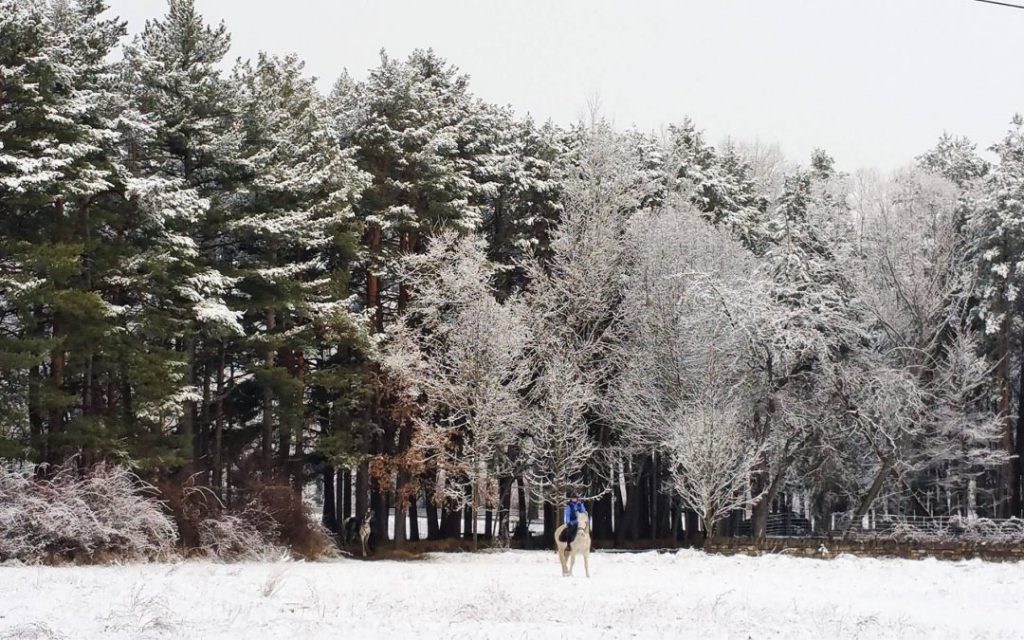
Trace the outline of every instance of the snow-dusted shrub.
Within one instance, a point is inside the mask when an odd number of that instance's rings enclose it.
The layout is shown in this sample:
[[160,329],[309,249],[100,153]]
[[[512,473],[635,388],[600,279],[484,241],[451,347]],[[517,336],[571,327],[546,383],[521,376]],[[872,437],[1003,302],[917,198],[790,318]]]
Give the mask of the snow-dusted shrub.
[[155,490],[122,466],[98,465],[83,474],[69,464],[47,480],[37,479],[22,473],[0,470],[0,561],[14,559],[26,562],[65,561],[145,560],[164,557],[173,552],[177,538],[177,528],[155,496]]
[[269,514],[258,509],[248,509],[239,513],[226,513],[216,518],[208,518],[199,523],[198,528],[200,547],[207,555],[221,559],[242,560],[247,559],[258,560],[281,556],[287,553],[286,549],[276,543],[278,527]]
[[885,538],[904,543],[923,544],[971,543],[985,545],[1024,545],[1024,520],[1018,518],[998,519],[958,516],[947,517],[943,516],[929,517],[883,516],[879,518],[873,530],[852,530],[853,537],[864,539]]
[[178,526],[181,546],[187,555],[197,554],[229,561],[280,557],[291,552],[304,558],[313,559],[331,555],[336,549],[331,533],[307,513],[302,498],[287,480],[266,480],[258,470],[239,477],[244,481],[236,485],[231,507],[226,506],[210,487],[197,483],[196,476],[182,480],[162,482],[159,488]]
[[202,555],[223,560],[235,560],[258,559],[274,556],[279,557],[287,551],[277,544],[278,525],[267,511],[250,503],[238,509],[228,509],[211,488],[197,483],[194,476],[181,481],[165,481],[160,484],[160,490],[178,526],[180,545],[186,555]]
[[282,482],[253,480],[248,488],[249,500],[245,509],[251,513],[264,514],[270,518],[274,526],[274,543],[288,548],[297,555],[307,559],[315,559],[332,555],[337,551],[331,532],[318,521],[307,513],[301,494],[295,491],[288,482]]

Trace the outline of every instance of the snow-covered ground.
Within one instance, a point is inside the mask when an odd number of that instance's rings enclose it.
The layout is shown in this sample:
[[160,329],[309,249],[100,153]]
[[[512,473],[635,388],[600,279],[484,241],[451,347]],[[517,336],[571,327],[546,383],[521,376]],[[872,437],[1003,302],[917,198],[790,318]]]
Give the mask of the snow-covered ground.
[[592,577],[561,578],[554,553],[520,552],[436,555],[410,562],[343,560],[323,563],[217,564],[205,562],[107,567],[0,567],[0,638],[283,638],[299,640],[351,638],[529,638],[1003,638],[1020,637],[1024,631],[1024,564],[860,559],[846,556],[832,561],[795,559],[783,556],[724,557],[684,551],[677,554],[592,554]]

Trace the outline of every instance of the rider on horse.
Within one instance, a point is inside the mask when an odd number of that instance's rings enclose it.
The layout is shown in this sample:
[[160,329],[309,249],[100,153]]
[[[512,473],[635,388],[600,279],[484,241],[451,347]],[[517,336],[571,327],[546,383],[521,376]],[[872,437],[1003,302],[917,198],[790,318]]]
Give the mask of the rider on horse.
[[573,491],[569,502],[566,506],[564,514],[566,549],[567,551],[571,550],[571,543],[575,538],[578,531],[579,524],[578,515],[581,513],[587,513],[586,508],[580,499],[579,492]]

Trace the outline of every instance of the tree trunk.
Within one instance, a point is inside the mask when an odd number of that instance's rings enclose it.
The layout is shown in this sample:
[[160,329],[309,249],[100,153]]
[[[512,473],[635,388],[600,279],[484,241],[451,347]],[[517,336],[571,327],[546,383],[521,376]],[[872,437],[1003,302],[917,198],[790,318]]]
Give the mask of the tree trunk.
[[335,471],[332,466],[327,465],[323,472],[323,505],[322,524],[329,530],[334,533],[338,533],[338,521],[336,509],[335,480]]
[[42,376],[39,366],[32,366],[29,370],[28,393],[28,412],[31,442],[35,455],[35,462],[41,463],[49,461],[49,449],[48,440],[46,436],[41,404],[41,394]]
[[657,454],[655,451],[651,456],[650,487],[650,502],[651,538],[656,540],[659,536],[659,517],[660,513],[658,508],[659,490],[659,471]]
[[545,546],[549,547],[554,544],[554,531],[560,523],[556,523],[556,510],[555,506],[545,501],[543,508],[544,518],[543,533]]
[[[997,379],[999,392],[998,411],[1002,424],[1002,432],[1001,445],[1009,457],[1015,455],[1013,417],[1010,410],[1012,392],[1009,362],[1010,356],[1009,347],[1010,315],[1007,305],[1005,289],[1000,295],[1000,312],[1004,315],[997,340],[997,362],[995,374]],[[1003,519],[1012,515],[1015,478],[1013,461],[1008,461],[1001,466],[999,488],[997,492],[998,502],[997,512]]]
[[519,517],[515,534],[517,538],[524,542],[528,541],[530,537],[529,528],[529,516],[526,492],[522,476],[516,479]]
[[450,509],[444,506],[442,509],[442,537],[446,538],[457,539],[460,534],[460,525],[461,513],[459,509]]
[[511,492],[513,479],[510,477],[501,479],[499,487],[499,505],[498,520],[495,535],[504,541],[508,541],[510,537],[509,525],[511,506]]
[[[193,400],[185,400],[181,422],[181,431],[182,441],[193,450],[187,453],[187,462],[183,471],[184,477],[188,477],[193,473],[194,450],[194,437],[197,407]],[[195,387],[196,363],[196,337],[189,336],[184,339],[184,349],[186,360],[186,384],[191,388]]]
[[614,490],[618,492],[618,498],[615,502],[614,506],[615,510],[614,537],[616,546],[621,546],[625,541],[627,533],[627,513],[629,505],[628,487],[625,485],[624,470],[619,469],[620,481],[614,484]]
[[222,497],[223,449],[224,393],[225,346],[221,344],[219,351],[218,366],[216,380],[216,405],[215,428],[213,447],[213,483],[215,492],[218,497]]
[[[414,496],[406,496],[406,487],[410,480],[410,474],[404,466],[397,471],[396,489],[395,537],[395,547],[400,549],[406,538],[406,520],[409,510],[407,505]],[[410,448],[412,436],[412,426],[406,421],[399,430],[398,456],[400,456]]]
[[354,516],[358,518],[364,517],[367,511],[368,506],[369,480],[368,462],[364,461],[359,464],[356,474],[355,509]]
[[378,487],[376,482],[371,482],[370,498],[374,512],[373,533],[373,537],[375,545],[383,544],[389,540],[389,535],[388,531],[389,525],[390,515],[388,507],[388,493],[386,489]]
[[[271,473],[273,465],[272,445],[273,433],[273,395],[269,383],[264,383],[262,391],[262,468],[267,477]],[[272,346],[268,346],[265,352],[265,364],[268,375],[275,364],[275,351]],[[266,324],[268,339],[275,326],[275,312],[269,309],[266,313]]]
[[408,503],[409,534],[408,539],[412,541],[417,541],[421,539],[419,527],[419,520],[417,504],[417,496],[414,492],[410,497]]
[[700,531],[700,523],[699,516],[696,510],[688,508],[683,510],[683,517],[685,521],[685,536],[686,544],[691,547],[701,547],[704,539]]
[[211,414],[213,403],[211,399],[211,373],[209,365],[204,363],[202,379],[202,407],[199,413],[200,419],[194,436],[193,453],[193,467],[200,473],[199,477],[202,484],[207,486],[210,482],[210,459],[209,452],[213,418]]
[[[373,310],[374,314],[372,320],[372,333],[382,333],[384,329],[383,308],[380,298],[380,285],[378,275],[372,271],[375,265],[371,264],[368,268],[367,277],[367,308]],[[369,251],[372,258],[379,252],[382,244],[380,225],[370,222],[368,231],[369,239]]]
[[[64,418],[65,410],[63,404],[63,399],[58,396],[64,392],[65,374],[64,329],[59,314],[55,312],[52,326],[54,346],[51,351],[51,367],[50,371],[51,385],[54,394],[49,414],[49,430],[59,443],[63,441],[62,434],[64,430]],[[64,454],[62,450],[53,459],[47,461],[53,464],[59,464]],[[60,450],[65,449],[65,445],[61,444]]]
[[757,542],[762,542],[767,536],[767,521],[774,502],[782,485],[783,480],[792,461],[792,455],[787,452],[781,459],[779,467],[771,481],[767,491],[753,508],[753,536]]
[[335,481],[336,489],[335,493],[336,509],[336,515],[340,531],[340,526],[346,519],[352,515],[351,510],[351,472],[347,469],[336,471]]
[[1024,497],[1022,497],[1022,490],[1024,483],[1024,344],[1022,344],[1022,351],[1020,359],[1017,422],[1016,427],[1015,450],[1016,456],[1013,460],[1013,472],[1014,480],[1013,493],[1012,516],[1019,517],[1024,517]]
[[427,540],[439,540],[442,536],[441,528],[438,518],[438,509],[431,498],[429,492],[425,491],[425,496],[424,505],[427,523]]
[[463,537],[469,537],[474,534],[475,529],[474,522],[474,512],[472,506],[467,505],[463,507],[462,511],[463,521]]

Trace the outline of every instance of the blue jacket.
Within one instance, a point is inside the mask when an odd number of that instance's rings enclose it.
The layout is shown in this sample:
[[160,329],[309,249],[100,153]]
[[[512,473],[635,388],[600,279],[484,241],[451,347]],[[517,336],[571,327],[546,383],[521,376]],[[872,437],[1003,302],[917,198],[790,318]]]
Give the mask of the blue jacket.
[[578,525],[578,513],[588,513],[582,501],[573,503],[574,502],[569,502],[566,507],[564,514],[564,521],[566,525],[570,524],[574,525]]

